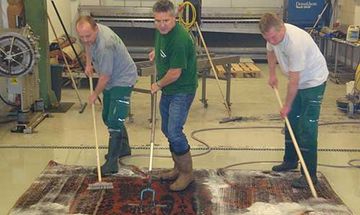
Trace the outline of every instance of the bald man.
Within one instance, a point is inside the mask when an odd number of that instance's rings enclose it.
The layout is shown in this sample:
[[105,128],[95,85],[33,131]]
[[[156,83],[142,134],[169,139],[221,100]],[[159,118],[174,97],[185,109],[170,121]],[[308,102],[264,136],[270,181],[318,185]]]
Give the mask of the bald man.
[[89,103],[93,104],[101,93],[103,94],[103,106],[102,117],[104,122],[108,129],[109,133],[108,153],[105,157],[106,161],[101,167],[101,175],[107,176],[118,172],[118,158],[124,156],[131,154],[124,122],[128,115],[130,96],[137,78],[137,71],[136,66],[123,42],[118,35],[114,33],[111,29],[106,26],[96,23],[91,16],[80,16],[76,23],[76,31],[85,48],[86,54],[86,64],[85,73],[89,76],[93,76],[93,68],[99,75],[98,82],[93,92],[89,97]]

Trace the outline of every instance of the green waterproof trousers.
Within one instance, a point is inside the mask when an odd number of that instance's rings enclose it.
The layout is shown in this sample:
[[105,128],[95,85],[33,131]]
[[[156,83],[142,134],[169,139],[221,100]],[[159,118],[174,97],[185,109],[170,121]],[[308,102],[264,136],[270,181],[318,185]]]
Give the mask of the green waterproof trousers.
[[129,112],[130,101],[130,97],[133,87],[114,87],[109,90],[103,90],[103,105],[102,118],[104,122],[110,131],[114,130],[119,132],[123,128],[125,120],[128,116]]
[[[295,137],[299,145],[299,147],[309,172],[310,176],[316,177],[317,165],[317,147],[318,127],[318,123],[322,101],[326,85],[326,82],[318,86],[311,88],[298,90],[297,94],[293,102],[290,113],[288,114],[288,118],[295,135]],[[284,162],[298,162],[298,157],[295,150],[292,139],[285,124],[285,149]],[[303,169],[301,169],[301,170],[303,174]]]

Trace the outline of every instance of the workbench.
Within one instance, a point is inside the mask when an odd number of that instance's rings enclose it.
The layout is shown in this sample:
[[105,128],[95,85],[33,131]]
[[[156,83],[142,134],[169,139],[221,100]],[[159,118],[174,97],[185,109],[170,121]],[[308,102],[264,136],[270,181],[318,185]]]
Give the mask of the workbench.
[[315,35],[314,39],[318,45],[326,60],[330,74],[330,80],[336,83],[345,83],[349,81],[354,80],[355,72],[360,60],[360,42],[356,43],[348,42],[344,40],[336,38],[331,38],[320,35]]

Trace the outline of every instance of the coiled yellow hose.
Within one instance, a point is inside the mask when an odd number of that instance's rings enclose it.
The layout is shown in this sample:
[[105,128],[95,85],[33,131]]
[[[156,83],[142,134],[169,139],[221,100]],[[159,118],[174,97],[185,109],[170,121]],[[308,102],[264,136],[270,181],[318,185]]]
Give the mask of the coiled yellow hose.
[[[179,17],[179,23],[183,25],[187,30],[190,30],[192,26],[194,26],[197,17],[196,10],[195,6],[191,3],[192,2],[187,1],[180,4],[179,5],[178,15]],[[190,8],[192,15],[191,19],[189,20],[183,17],[183,12],[185,8]]]

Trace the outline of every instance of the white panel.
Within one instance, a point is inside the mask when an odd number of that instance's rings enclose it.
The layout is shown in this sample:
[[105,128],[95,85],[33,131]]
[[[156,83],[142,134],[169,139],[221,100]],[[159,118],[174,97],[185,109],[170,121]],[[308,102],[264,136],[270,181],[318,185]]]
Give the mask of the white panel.
[[279,7],[283,6],[283,0],[250,0],[252,1],[246,0],[231,0],[231,6],[234,7],[257,7],[261,8],[268,7]]
[[203,0],[202,2],[202,6],[205,7],[230,7],[231,5],[231,0]]
[[2,15],[1,19],[2,21],[0,25],[1,26],[5,28],[9,27],[8,26],[7,11],[7,7],[8,5],[7,0],[0,0],[1,5],[0,10],[1,8],[1,17]]
[[80,0],[80,4],[85,5],[99,5],[100,1],[101,0]]
[[78,14],[78,9],[80,2],[77,0],[72,0],[70,3],[71,19],[71,24],[70,24],[71,26],[69,31],[69,35],[70,34],[74,36],[77,36],[75,29],[75,23],[79,15]]
[[358,26],[360,26],[360,0],[358,0],[356,6],[355,5],[355,10],[354,15],[355,13],[354,20],[354,24]]

